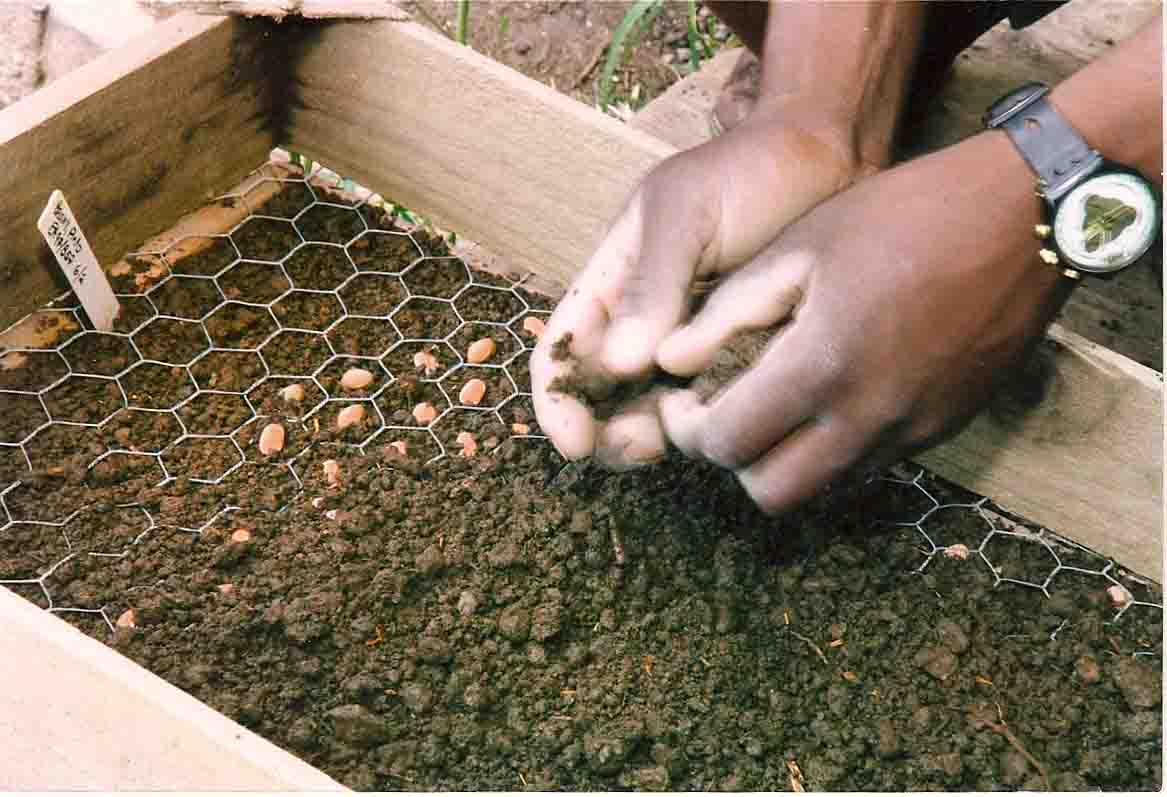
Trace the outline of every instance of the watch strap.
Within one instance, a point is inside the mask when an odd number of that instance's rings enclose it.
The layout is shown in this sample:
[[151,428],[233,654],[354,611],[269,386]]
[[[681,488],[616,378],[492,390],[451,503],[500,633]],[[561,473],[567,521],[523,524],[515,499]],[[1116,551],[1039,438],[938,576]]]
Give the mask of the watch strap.
[[984,118],[987,128],[1003,128],[1038,178],[1042,195],[1050,202],[1055,201],[1079,181],[1080,176],[1093,172],[1102,162],[1102,158],[1046,98],[1049,88],[1041,83],[1030,83],[1007,95],[992,106]]

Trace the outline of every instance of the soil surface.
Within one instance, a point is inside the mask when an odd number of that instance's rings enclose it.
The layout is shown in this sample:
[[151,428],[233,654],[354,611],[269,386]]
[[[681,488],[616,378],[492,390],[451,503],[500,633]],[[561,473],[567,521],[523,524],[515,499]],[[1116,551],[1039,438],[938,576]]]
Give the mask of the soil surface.
[[[622,475],[565,463],[537,433],[525,364],[534,340],[521,329],[526,314],[549,310],[548,301],[447,258],[443,240],[415,233],[416,244],[378,212],[336,209],[287,190],[260,212],[297,221],[255,220],[172,268],[181,278],[139,286],[168,317],[155,320],[151,302],[127,299],[121,327],[153,362],[140,364],[121,338],[76,331],[62,352],[31,353],[19,367],[0,370],[0,387],[27,391],[55,383],[68,364],[81,373],[44,394],[49,413],[97,427],[48,425],[26,444],[33,465],[4,460],[4,504],[13,521],[0,530],[0,578],[29,580],[7,586],[44,607],[90,609],[61,615],[214,707],[357,789],[671,789],[676,790],[1159,789],[1161,781],[1162,595],[1092,554],[1013,524],[976,498],[926,476],[829,493],[779,520],[759,514],[729,474],[677,459]],[[2,393],[0,436],[21,440],[44,409]],[[282,422],[288,438],[278,455],[260,456],[257,435],[268,422]],[[494,338],[497,351],[482,365],[458,367],[471,341]],[[352,392],[339,383],[352,364],[374,373],[372,386]],[[471,377],[487,383],[482,405],[464,407],[457,397]],[[132,293],[136,276],[164,273],[146,257],[114,289]],[[362,422],[337,432],[339,410],[356,403],[367,408]],[[1107,589],[1118,580],[1136,602],[1119,616]],[[429,425],[413,415],[421,401],[444,413]],[[306,389],[297,407],[278,392],[295,381]],[[437,361],[431,372],[413,360],[420,352]],[[216,273],[222,299],[201,284]],[[140,410],[123,409],[118,383]],[[162,485],[159,461],[177,478]],[[463,457],[466,432],[477,450]]]

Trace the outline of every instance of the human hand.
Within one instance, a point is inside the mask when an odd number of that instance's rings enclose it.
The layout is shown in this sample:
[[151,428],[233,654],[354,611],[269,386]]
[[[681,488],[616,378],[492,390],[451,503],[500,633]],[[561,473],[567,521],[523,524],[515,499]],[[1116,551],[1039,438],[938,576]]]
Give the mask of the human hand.
[[[844,136],[809,125],[794,125],[760,108],[750,119],[723,136],[663,161],[645,178],[554,312],[530,360],[534,401],[541,428],[568,460],[594,455],[610,467],[650,462],[664,453],[665,443],[655,403],[659,391],[641,395],[608,418],[598,417],[594,403],[563,391],[562,379],[587,374],[587,382],[611,385],[642,381],[651,371],[657,346],[688,314],[694,282],[731,271],[763,248],[784,227],[815,204],[851,183],[862,170],[857,159],[850,154]],[[796,295],[771,292],[772,300],[794,303]]]
[[[677,376],[699,375],[716,362],[724,370],[727,351],[744,331],[771,328],[772,338],[755,342],[755,363],[721,389],[674,390],[659,401],[668,438],[683,451],[736,470],[739,480],[762,509],[781,512],[809,496],[818,488],[858,466],[887,464],[953,434],[983,407],[1010,368],[1019,363],[1069,294],[1071,282],[1039,259],[1033,229],[1040,217],[1031,174],[1003,134],[990,132],[873,177],[814,208],[755,259],[723,280],[694,318],[664,339],[656,352],[658,365]],[[793,308],[786,297],[803,296]]]

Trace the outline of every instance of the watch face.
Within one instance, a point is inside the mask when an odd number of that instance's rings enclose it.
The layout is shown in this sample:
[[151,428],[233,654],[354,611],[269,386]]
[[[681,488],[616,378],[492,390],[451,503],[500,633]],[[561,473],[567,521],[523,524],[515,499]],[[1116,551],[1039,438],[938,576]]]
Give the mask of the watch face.
[[1148,250],[1156,238],[1159,221],[1155,197],[1147,182],[1136,175],[1122,172],[1111,172],[1092,177],[1069,192],[1058,205],[1053,226],[1054,238],[1063,256],[1081,270],[1098,273],[1117,271],[1131,264]]

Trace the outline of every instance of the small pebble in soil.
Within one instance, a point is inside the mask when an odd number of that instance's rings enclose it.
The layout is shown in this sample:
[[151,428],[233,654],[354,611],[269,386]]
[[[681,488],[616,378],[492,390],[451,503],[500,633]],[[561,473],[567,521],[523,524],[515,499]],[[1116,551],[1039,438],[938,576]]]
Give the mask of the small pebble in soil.
[[123,612],[116,621],[116,626],[119,628],[136,628],[136,619],[134,609],[130,608]]
[[26,355],[20,352],[10,352],[0,359],[0,370],[14,370],[23,367],[26,363],[28,359]]
[[362,422],[365,416],[365,409],[363,405],[359,404],[354,404],[346,407],[339,412],[337,418],[337,429],[342,430]]
[[948,558],[963,560],[967,560],[970,554],[970,550],[966,545],[958,543],[947,547],[943,549],[943,555]]
[[473,378],[466,382],[461,389],[459,393],[459,399],[460,403],[470,406],[476,406],[480,404],[486,392],[486,385],[484,381],[477,378]]
[[286,386],[280,390],[280,394],[283,401],[290,403],[297,403],[303,401],[305,394],[304,386],[298,383],[293,383]]
[[433,405],[428,402],[422,402],[414,407],[412,414],[415,420],[422,425],[427,425],[437,417],[437,412]]
[[261,454],[265,456],[269,456],[282,450],[284,446],[286,433],[284,427],[278,423],[272,423],[265,426],[262,431],[259,440],[259,449]]
[[398,452],[402,456],[408,456],[408,447],[406,441],[402,440],[395,440],[390,443],[389,446]]
[[469,363],[476,364],[485,362],[492,357],[496,350],[496,344],[492,338],[487,337],[474,341],[468,348],[466,358]]
[[523,323],[523,330],[534,337],[538,338],[542,335],[545,329],[545,323],[539,318],[535,316],[528,316]]
[[217,586],[218,592],[223,595],[228,595],[234,592],[234,585],[230,583],[224,583]]
[[1093,684],[1099,681],[1101,677],[1100,669],[1096,660],[1092,657],[1088,655],[1083,655],[1076,661],[1075,666],[1078,675],[1082,682],[1088,685]]
[[1106,592],[1112,603],[1116,608],[1123,608],[1132,602],[1133,598],[1129,591],[1125,587],[1116,584],[1107,588]]
[[423,370],[426,376],[430,376],[439,369],[440,365],[436,356],[430,351],[422,351],[416,353],[413,358],[414,367],[419,370]]
[[249,530],[245,528],[239,528],[234,531],[231,536],[231,540],[236,543],[242,544],[251,540],[252,536]]
[[335,487],[339,485],[340,479],[340,464],[335,460],[330,459],[325,461],[322,466],[325,478],[330,487]]
[[466,457],[471,457],[478,451],[478,446],[473,434],[468,431],[461,431],[456,438],[456,442],[463,447],[459,456]]
[[511,428],[514,435],[526,435],[530,434],[530,429],[529,425],[522,423],[514,423]]
[[340,383],[343,388],[350,391],[361,390],[372,384],[374,380],[374,374],[368,370],[356,367],[347,369],[341,378]]
[[474,614],[478,607],[479,603],[478,599],[474,593],[468,590],[462,592],[459,597],[458,606],[459,613],[464,617],[468,617]]

